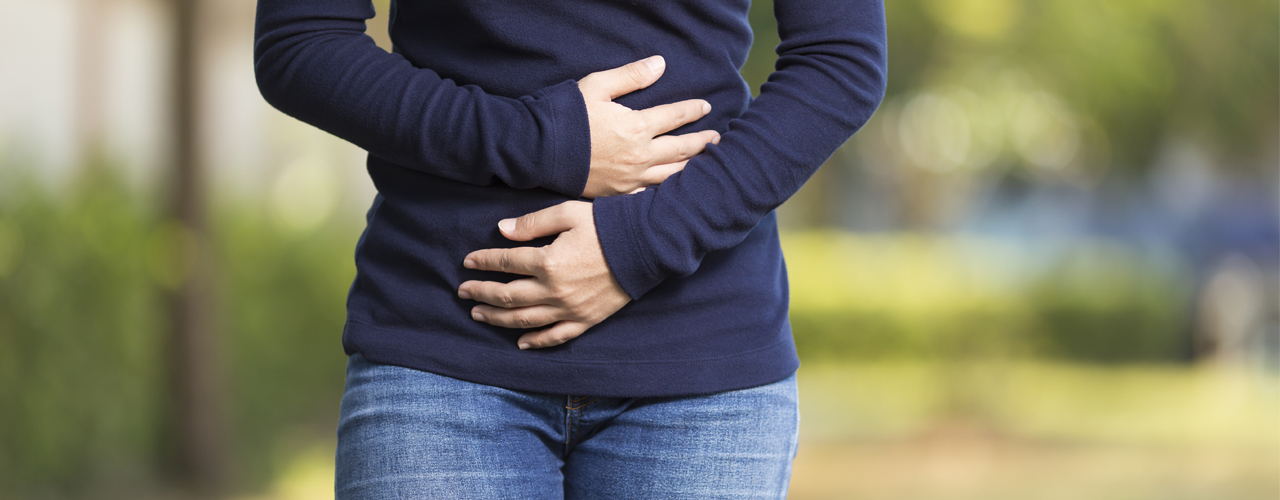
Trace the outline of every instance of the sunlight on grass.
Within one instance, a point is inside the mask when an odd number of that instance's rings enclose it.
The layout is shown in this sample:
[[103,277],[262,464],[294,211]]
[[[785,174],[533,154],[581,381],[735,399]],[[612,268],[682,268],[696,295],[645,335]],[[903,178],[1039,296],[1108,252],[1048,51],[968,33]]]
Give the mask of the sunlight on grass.
[[924,363],[810,364],[801,369],[802,443],[794,471],[790,498],[1035,500],[1046,499],[1275,499],[1280,490],[1280,378],[1275,374],[1209,367],[1072,365],[1029,362],[996,363]]
[[324,441],[313,444],[290,459],[278,477],[273,480],[268,494],[249,497],[243,497],[235,500],[325,500],[334,498],[334,455],[337,443],[330,441]]
[[1028,293],[1048,278],[1063,292],[1087,301],[1095,309],[1115,308],[1153,291],[1168,293],[1168,288],[1180,286],[1177,265],[1169,254],[1147,254],[1119,243],[1098,238],[1031,242],[996,237],[894,233],[871,235],[822,230],[784,233],[781,238],[791,287],[791,310],[794,315],[828,312],[885,312],[901,316],[936,318],[977,311],[1013,318],[1031,313],[1036,305]]

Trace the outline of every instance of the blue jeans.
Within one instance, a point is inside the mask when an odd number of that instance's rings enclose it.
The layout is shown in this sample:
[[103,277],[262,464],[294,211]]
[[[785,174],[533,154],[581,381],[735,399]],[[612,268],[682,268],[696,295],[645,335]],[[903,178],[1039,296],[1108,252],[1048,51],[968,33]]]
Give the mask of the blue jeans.
[[338,431],[336,499],[584,499],[785,498],[797,442],[798,419],[795,376],[768,385],[701,396],[648,398],[613,398],[521,392],[467,382],[423,371],[373,363],[356,354],[350,357]]

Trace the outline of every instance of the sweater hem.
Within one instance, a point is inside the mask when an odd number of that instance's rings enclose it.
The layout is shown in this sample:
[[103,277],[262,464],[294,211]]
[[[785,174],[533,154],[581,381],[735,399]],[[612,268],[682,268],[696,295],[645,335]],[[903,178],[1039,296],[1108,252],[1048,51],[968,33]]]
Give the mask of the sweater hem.
[[791,375],[799,366],[789,328],[773,342],[751,350],[712,358],[672,360],[600,361],[579,361],[552,359],[511,346],[510,352],[464,341],[455,337],[379,327],[349,317],[345,325],[343,338],[347,354],[360,353],[370,361],[426,371],[466,381],[521,391],[613,397],[664,397],[706,394],[748,388],[779,381]]

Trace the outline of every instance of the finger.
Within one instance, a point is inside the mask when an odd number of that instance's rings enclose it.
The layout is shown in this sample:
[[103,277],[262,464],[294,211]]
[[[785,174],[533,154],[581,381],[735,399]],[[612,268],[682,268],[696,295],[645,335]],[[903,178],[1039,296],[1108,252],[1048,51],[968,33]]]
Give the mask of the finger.
[[656,106],[638,111],[645,118],[645,123],[649,124],[651,134],[655,136],[667,132],[685,124],[698,120],[711,111],[711,105],[707,101],[699,99],[692,99],[684,101]]
[[464,259],[464,267],[477,270],[495,271],[534,276],[541,276],[541,264],[543,257],[543,251],[541,247],[519,247],[507,249],[486,249],[473,252]]
[[532,278],[525,278],[506,283],[486,281],[468,281],[459,286],[459,298],[474,300],[502,308],[514,308],[542,304],[548,304],[552,295],[550,291],[537,280]]
[[579,336],[588,329],[589,325],[580,322],[564,320],[549,328],[521,336],[517,342],[520,349],[544,348],[562,344]]
[[504,219],[499,222],[499,227],[504,236],[515,241],[528,241],[539,237],[555,235],[570,230],[577,226],[580,222],[572,208],[572,203],[586,203],[570,201],[553,206],[513,219]]
[[662,183],[665,179],[674,174],[683,170],[687,163],[687,160],[674,163],[654,166],[647,169],[641,176],[641,181],[647,185],[654,185]]
[[645,187],[641,187],[633,190],[627,193],[628,194],[636,194],[645,191],[646,189]]
[[474,320],[505,328],[535,328],[545,326],[561,320],[564,312],[563,310],[552,306],[540,305],[510,309],[500,308],[487,305],[477,305],[472,310],[472,316]]
[[660,56],[654,56],[613,69],[592,73],[583,78],[579,82],[579,88],[585,97],[611,100],[634,91],[647,87],[656,81],[662,74],[665,68],[665,60]]
[[708,143],[718,143],[720,135],[715,131],[711,130],[703,131],[676,136],[662,136],[654,138],[650,145],[651,154],[655,164],[662,164],[676,162],[687,159],[702,152]]

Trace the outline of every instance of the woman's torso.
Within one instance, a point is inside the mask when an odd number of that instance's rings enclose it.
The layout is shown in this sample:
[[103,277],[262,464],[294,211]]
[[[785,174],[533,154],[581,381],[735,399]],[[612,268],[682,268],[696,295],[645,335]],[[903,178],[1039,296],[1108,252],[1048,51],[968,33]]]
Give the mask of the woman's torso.
[[[615,396],[652,396],[714,392],[763,384],[785,378],[797,364],[788,324],[786,280],[774,216],[770,214],[736,248],[707,254],[694,275],[666,281],[577,339],[558,347],[525,352],[513,345],[520,332],[471,321],[468,311],[474,303],[456,298],[457,285],[471,279],[510,281],[517,276],[468,270],[460,265],[465,254],[478,249],[517,246],[499,235],[495,223],[570,199],[543,189],[517,190],[498,183],[478,186],[432,176],[370,156],[367,168],[379,192],[356,253],[358,275],[350,293],[344,346],[373,360],[422,369],[466,380],[522,390]],[[745,0],[632,2],[622,1],[403,0],[393,3],[392,37],[396,51],[418,67],[429,68],[461,85],[476,85],[491,94],[515,98],[560,82],[660,53],[668,62],[664,75],[654,85],[615,100],[635,110],[691,98],[707,99],[714,106],[711,114],[672,133],[712,128],[722,132],[750,105],[750,90],[738,73],[752,42]]]

